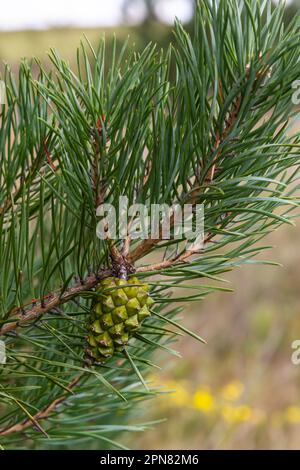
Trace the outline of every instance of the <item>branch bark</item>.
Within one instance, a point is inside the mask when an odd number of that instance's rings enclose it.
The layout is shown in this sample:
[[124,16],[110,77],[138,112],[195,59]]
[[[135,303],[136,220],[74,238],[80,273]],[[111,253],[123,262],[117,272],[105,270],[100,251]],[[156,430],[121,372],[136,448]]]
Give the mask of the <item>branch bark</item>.
[[44,314],[55,308],[86,291],[94,288],[100,280],[113,274],[111,267],[106,269],[101,269],[96,275],[92,274],[83,280],[79,282],[64,292],[50,294],[46,301],[42,301],[35,304],[25,312],[23,308],[17,309],[16,320],[7,323],[0,328],[0,336],[8,333],[14,330],[28,321],[35,320]]

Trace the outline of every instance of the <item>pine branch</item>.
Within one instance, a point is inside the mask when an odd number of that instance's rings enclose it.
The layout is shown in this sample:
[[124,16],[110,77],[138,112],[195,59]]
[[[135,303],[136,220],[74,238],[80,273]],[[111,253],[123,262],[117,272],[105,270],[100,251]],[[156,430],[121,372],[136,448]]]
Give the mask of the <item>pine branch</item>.
[[[38,79],[34,83],[29,65],[22,65],[18,85],[7,71],[4,78],[8,85],[8,106],[1,107],[0,150],[0,256],[1,261],[0,288],[1,335],[5,337],[8,354],[7,366],[1,367],[0,397],[5,402],[0,424],[5,445],[24,445],[22,431],[27,430],[26,439],[35,438],[35,445],[46,445],[39,421],[52,415],[51,428],[47,428],[53,443],[62,446],[66,438],[106,440],[105,432],[114,432],[115,416],[124,416],[131,403],[151,396],[151,392],[138,389],[152,362],[153,352],[158,348],[176,355],[170,343],[175,337],[172,327],[197,338],[201,338],[177,322],[178,309],[171,307],[173,302],[197,301],[214,291],[222,290],[220,274],[250,261],[265,248],[254,245],[264,236],[284,223],[291,223],[300,201],[293,196],[298,186],[300,135],[287,136],[287,127],[295,115],[292,100],[292,82],[299,78],[299,17],[285,30],[282,26],[283,6],[272,7],[271,2],[221,0],[217,2],[203,0],[197,10],[193,38],[176,22],[174,47],[161,54],[151,44],[141,53],[127,52],[125,46],[118,59],[115,41],[111,55],[111,68],[106,67],[104,41],[95,52],[90,43],[79,48],[76,72],[53,50],[49,56],[56,74],[45,71],[41,65]],[[103,277],[112,276],[124,277],[134,271],[144,279],[159,274],[164,277],[150,281],[154,305],[153,314],[129,344],[128,360],[119,354],[109,360],[106,367],[82,370],[83,351],[86,335],[86,319],[90,317],[92,292]],[[94,208],[106,201],[117,207],[119,196],[127,196],[130,204],[203,204],[205,211],[204,246],[196,251],[183,247],[176,239],[162,240],[162,224],[158,238],[137,242],[129,236],[124,240],[98,240],[96,234],[97,217]],[[53,417],[58,405],[68,398],[68,382],[74,390],[71,407],[64,407],[62,427],[59,413]],[[150,252],[158,255],[154,264],[145,265],[143,259]],[[82,373],[88,378],[83,387],[81,381],[72,385],[75,376]],[[169,294],[181,287],[187,288],[184,295]],[[214,286],[204,284],[206,279],[214,279]],[[75,272],[77,280],[74,285],[70,284]],[[31,428],[39,428],[37,436]]]
[[[195,174],[194,182],[191,187],[191,191],[185,199],[185,204],[191,204],[197,201],[198,197],[213,181],[215,172],[218,171],[216,164],[218,157],[218,150],[225,138],[227,138],[234,125],[237,120],[242,101],[240,93],[233,102],[228,116],[223,127],[222,133],[217,132],[212,152],[213,158],[213,162],[208,174],[205,178],[205,187],[198,190],[199,180],[199,175]],[[149,253],[158,243],[162,241],[162,238],[154,239],[148,238],[135,248],[132,252],[128,254],[128,261],[132,264]],[[153,265],[152,267],[148,268],[149,271],[153,270],[157,270],[172,266],[176,262],[184,260],[195,254],[192,252],[187,252],[187,253],[177,258]],[[174,224],[174,214],[171,215],[170,222],[170,227],[172,228]],[[161,234],[162,230],[162,226],[160,223],[159,233]],[[257,78],[261,76],[261,72],[257,72]],[[206,159],[210,161],[210,157]]]
[[[110,248],[113,264],[113,268],[101,268],[96,275],[91,273],[87,277],[71,287],[57,293],[55,291],[48,294],[40,301],[34,300],[32,308],[26,308],[26,305],[15,309],[10,312],[10,320],[6,321],[5,325],[0,328],[0,336],[15,330],[19,327],[23,327],[28,322],[36,320],[43,315],[58,308],[63,304],[93,289],[104,278],[118,274],[122,275],[122,266],[127,265],[125,272],[125,276],[128,271],[139,273],[161,270],[172,266],[178,263],[184,262],[190,257],[196,254],[198,251],[187,250],[171,259],[156,264],[139,267],[135,269],[131,266],[126,258],[122,256],[113,243],[111,241]],[[212,239],[208,235],[204,240],[204,244]]]
[[[218,159],[222,156],[222,149],[237,121],[242,104],[242,96],[240,91],[231,103],[231,108],[226,117],[224,124],[221,124],[222,131],[217,130],[215,134],[215,142],[212,148],[210,155],[203,160],[209,162],[207,174],[204,173],[204,186],[199,189],[196,187],[199,183],[199,176],[196,171],[195,179],[190,191],[185,199],[185,203],[194,203],[213,183],[215,173],[219,171],[217,164]],[[92,289],[97,283],[98,276],[90,276],[79,284],[71,288],[67,292],[51,293],[45,296],[48,300],[25,311],[25,306],[13,309],[13,313],[17,313],[17,320],[4,325],[0,330],[0,334],[4,334],[16,328],[29,320],[35,319],[44,313],[48,312],[78,295],[83,291],[87,289]],[[124,244],[123,252],[119,253],[115,246],[110,243],[110,249],[112,256],[114,266],[125,264],[131,265],[146,255],[162,241],[162,238],[154,239],[149,238],[129,252],[130,240],[128,236]],[[95,205],[104,200],[104,193],[99,191],[99,186],[100,176],[98,172],[99,166],[100,147],[99,138],[102,137],[102,131],[103,121],[98,118],[96,128],[97,133],[94,137],[93,149],[94,151],[94,159],[91,164],[93,185],[92,189],[95,195]],[[144,272],[164,269],[186,260],[194,254],[192,250],[151,266],[140,267],[137,272]],[[248,92],[249,95],[255,91],[260,81],[266,77],[270,68],[267,63],[262,66],[260,64],[254,79],[252,79],[252,91]],[[45,149],[47,160],[52,169],[54,169],[54,165],[52,157],[46,145]],[[219,82],[219,93],[222,104],[225,100],[221,82]],[[250,77],[251,66],[247,63],[245,75],[245,80]],[[217,231],[214,234],[210,232],[206,235],[205,244],[209,241],[216,235]],[[4,204],[5,210],[11,209],[12,204],[11,199]],[[222,217],[233,223],[228,217],[232,212],[226,211]],[[151,172],[151,166],[148,165],[147,181]],[[55,63],[58,68],[60,67],[59,60],[55,56]],[[259,64],[262,60],[262,54],[259,52]],[[21,192],[20,188],[14,197],[18,197]],[[34,174],[38,167],[36,158]],[[175,218],[171,217],[171,226]],[[221,224],[223,230],[227,228]],[[200,161],[196,163],[199,165]]]
[[42,315],[54,310],[66,302],[67,302],[83,293],[92,289],[98,284],[100,280],[113,274],[113,269],[109,269],[101,268],[96,275],[94,274],[89,274],[88,277],[82,280],[73,286],[57,293],[54,292],[49,294],[40,302],[34,301],[34,305],[26,311],[25,306],[16,309],[10,313],[14,315],[12,320],[6,322],[5,325],[0,328],[0,336],[8,333],[16,329],[16,328],[24,326],[24,323],[38,319]]

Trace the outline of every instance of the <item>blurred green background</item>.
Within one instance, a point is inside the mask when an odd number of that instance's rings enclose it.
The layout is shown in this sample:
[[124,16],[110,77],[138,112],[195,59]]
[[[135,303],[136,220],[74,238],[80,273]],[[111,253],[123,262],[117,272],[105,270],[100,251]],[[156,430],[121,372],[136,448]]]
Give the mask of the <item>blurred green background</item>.
[[[176,346],[183,358],[171,360],[168,354],[160,356],[159,362],[163,370],[151,377],[153,384],[171,391],[148,403],[140,417],[142,421],[151,421],[165,417],[166,421],[154,426],[152,431],[133,436],[123,436],[122,442],[135,449],[254,449],[300,449],[300,366],[291,364],[292,341],[300,338],[300,255],[299,248],[300,226],[299,220],[296,228],[284,227],[264,240],[264,245],[274,245],[262,258],[280,262],[284,267],[262,266],[246,266],[226,276],[236,292],[215,294],[202,303],[185,306],[184,325],[200,333],[209,343],[204,346],[189,338],[182,338]],[[71,62],[75,61],[77,46],[85,33],[94,45],[105,32],[109,47],[115,31],[120,45],[130,34],[130,43],[139,49],[152,40],[164,48],[172,39],[171,26],[161,21],[159,0],[134,0],[124,3],[122,11],[122,24],[109,28],[58,28],[46,30],[0,31],[0,58],[16,69],[21,58],[37,56],[43,60],[50,47],[57,48],[61,54]],[[138,24],[130,25],[130,14],[144,1],[144,15]],[[298,1],[288,3],[286,21],[293,15],[300,5]],[[106,4],[100,0],[99,7]]]

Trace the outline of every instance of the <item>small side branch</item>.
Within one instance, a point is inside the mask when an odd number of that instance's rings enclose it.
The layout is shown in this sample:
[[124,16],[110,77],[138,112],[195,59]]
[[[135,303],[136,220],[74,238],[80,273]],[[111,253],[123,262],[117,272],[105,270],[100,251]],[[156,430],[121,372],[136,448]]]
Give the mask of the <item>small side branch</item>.
[[0,217],[6,214],[13,206],[22,194],[23,192],[23,188],[30,185],[37,173],[45,158],[48,163],[54,172],[57,168],[54,162],[51,154],[48,147],[48,144],[50,140],[50,136],[45,139],[41,145],[39,150],[33,163],[31,168],[29,168],[27,175],[20,177],[18,186],[15,184],[15,191],[8,195],[0,207]]
[[[178,263],[182,263],[187,261],[191,256],[198,254],[200,250],[196,249],[198,250],[186,250],[183,252],[175,256],[170,259],[154,264],[147,266],[142,266],[136,269],[136,272],[139,273],[153,271],[158,271],[169,268],[170,267]],[[213,234],[209,233],[205,236],[205,237],[203,241],[203,247],[201,250],[202,251],[206,243],[210,242],[213,237]]]

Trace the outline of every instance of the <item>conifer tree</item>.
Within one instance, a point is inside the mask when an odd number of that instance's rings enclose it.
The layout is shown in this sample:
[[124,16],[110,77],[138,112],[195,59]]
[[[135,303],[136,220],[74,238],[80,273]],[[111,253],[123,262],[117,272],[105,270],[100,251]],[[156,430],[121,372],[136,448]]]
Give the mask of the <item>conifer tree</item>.
[[[292,224],[299,204],[296,195],[300,161],[299,136],[289,131],[297,115],[293,101],[294,82],[300,77],[299,14],[286,28],[283,22],[284,4],[273,7],[271,1],[247,0],[200,0],[191,37],[177,21],[174,28],[174,45],[160,52],[153,42],[140,53],[125,46],[107,58],[104,39],[95,51],[87,39],[78,48],[75,70],[52,49],[48,67],[37,61],[23,61],[16,76],[4,65],[2,75],[7,94],[0,116],[0,338],[5,343],[7,359],[0,367],[0,440],[2,449],[49,448],[122,447],[119,433],[146,430],[141,402],[155,398],[156,392],[147,379],[157,362],[162,366],[167,354],[177,355],[173,345],[178,333],[191,335],[191,340],[203,341],[199,332],[190,331],[177,319],[186,302],[199,302],[209,293],[225,290],[223,274],[239,266],[260,261],[255,258],[265,247],[258,241],[284,223]],[[203,204],[205,210],[204,243],[200,250],[191,249],[174,237],[164,241],[161,236],[146,239],[102,240],[97,237],[97,207],[105,202],[118,207],[119,196],[126,196],[130,204]],[[110,317],[128,314],[128,308],[112,313],[121,297],[142,298],[140,290],[147,292],[149,314],[134,328],[126,330],[128,338],[119,348],[111,332],[109,345],[99,339],[110,352],[86,362],[87,338],[94,321],[100,321],[103,331],[103,303],[113,298],[115,303],[108,310]],[[140,408],[139,418],[131,412]],[[202,355],[210,352],[204,346]]]

